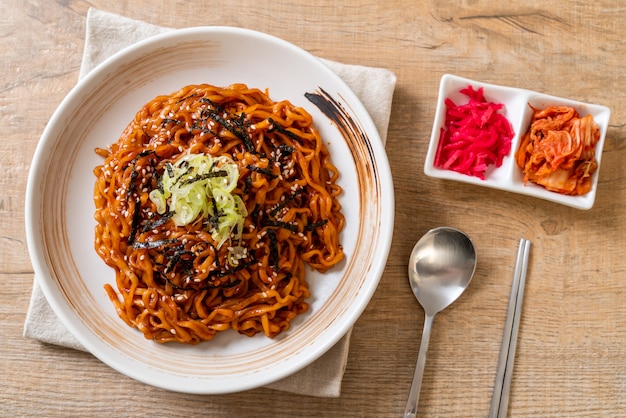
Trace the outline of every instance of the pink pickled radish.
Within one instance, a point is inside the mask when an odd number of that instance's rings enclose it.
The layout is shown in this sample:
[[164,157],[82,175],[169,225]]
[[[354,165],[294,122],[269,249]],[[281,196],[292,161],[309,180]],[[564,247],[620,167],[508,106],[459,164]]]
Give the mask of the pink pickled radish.
[[499,112],[504,106],[500,103],[486,102],[482,87],[475,91],[471,85],[459,92],[469,97],[468,103],[461,105],[456,105],[450,98],[445,99],[446,111],[445,123],[442,129],[434,163],[435,167],[448,170],[452,170],[467,175],[477,177],[484,180],[487,168],[492,165],[501,166],[504,156],[508,155],[511,149],[511,141],[514,134],[510,123],[503,114]]

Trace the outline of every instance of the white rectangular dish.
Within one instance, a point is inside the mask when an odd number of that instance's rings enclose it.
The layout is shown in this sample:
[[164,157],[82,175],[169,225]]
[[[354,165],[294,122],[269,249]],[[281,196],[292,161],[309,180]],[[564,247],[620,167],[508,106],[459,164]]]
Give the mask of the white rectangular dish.
[[[437,105],[430,142],[426,157],[424,170],[425,174],[431,177],[464,182],[532,196],[580,209],[590,209],[594,204],[603,147],[609,122],[610,111],[608,107],[561,98],[523,89],[495,85],[447,74],[441,80]],[[600,129],[600,139],[596,146],[596,157],[598,168],[592,178],[592,189],[584,195],[572,196],[550,191],[536,184],[529,182],[524,183],[524,174],[515,161],[514,155],[518,148],[521,138],[529,128],[533,114],[532,107],[542,109],[548,106],[570,106],[577,110],[581,117],[591,114]],[[462,104],[469,99],[459,91],[471,85],[476,90],[482,87],[486,101],[504,104],[502,113],[509,121],[514,132],[511,145],[511,150],[505,157],[500,167],[490,166],[485,173],[485,180],[449,170],[434,167],[434,163],[442,128],[445,122],[446,114],[445,100],[448,98],[457,104]]]

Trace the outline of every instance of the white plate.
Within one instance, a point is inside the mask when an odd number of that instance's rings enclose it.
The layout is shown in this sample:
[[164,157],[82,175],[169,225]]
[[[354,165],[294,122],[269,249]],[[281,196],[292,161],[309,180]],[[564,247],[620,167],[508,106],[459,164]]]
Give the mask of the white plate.
[[[441,78],[436,112],[424,170],[428,176],[479,185],[537,197],[580,209],[589,209],[594,205],[603,147],[610,117],[610,109],[604,106],[584,103],[572,100],[547,95],[528,90],[490,84],[447,74]],[[533,112],[529,104],[539,109],[554,105],[574,107],[581,116],[592,114],[600,130],[600,139],[596,147],[596,157],[599,167],[593,175],[591,192],[580,196],[570,196],[550,191],[538,185],[528,182],[524,184],[522,171],[515,165],[514,154],[518,148],[520,139],[526,132],[530,124]],[[511,150],[499,168],[492,167],[487,170],[485,180],[455,172],[434,167],[434,160],[440,136],[440,129],[444,126],[446,109],[444,99],[449,98],[457,104],[467,103],[468,99],[458,91],[471,84],[476,90],[483,87],[486,100],[504,104],[503,114],[511,123],[514,133]]]
[[[174,31],[136,44],[110,58],[81,81],[63,101],[49,122],[37,147],[28,180],[26,210],[27,233],[30,255],[45,296],[66,327],[89,351],[111,367],[137,380],[170,390],[203,394],[236,392],[261,386],[288,376],[316,360],[337,342],[357,320],[375,291],[385,266],[393,231],[394,205],[393,184],[383,144],[370,117],[359,100],[338,76],[312,55],[280,39],[249,30],[221,27],[202,27]],[[329,148],[333,161],[342,174],[339,183],[345,190],[340,199],[346,218],[346,226],[340,237],[347,257],[345,262],[326,274],[306,272],[311,291],[309,311],[293,320],[291,329],[272,339],[259,335],[250,338],[231,331],[219,333],[214,340],[194,346],[155,343],[144,338],[142,333],[127,326],[116,314],[103,289],[104,283],[114,283],[114,272],[103,263],[94,250],[93,168],[102,162],[93,149],[114,143],[142,105],[158,95],[172,93],[187,84],[206,83],[222,86],[238,83],[269,90],[271,98],[288,100],[309,110]],[[315,94],[327,107],[329,117],[305,97],[305,93]]]

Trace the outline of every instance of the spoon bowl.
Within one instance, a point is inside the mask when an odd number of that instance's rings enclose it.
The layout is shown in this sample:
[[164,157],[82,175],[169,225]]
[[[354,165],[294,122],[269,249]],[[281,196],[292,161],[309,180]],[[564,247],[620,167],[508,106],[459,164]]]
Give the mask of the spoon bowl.
[[476,253],[472,242],[468,236],[457,229],[446,227],[440,227],[428,231],[415,245],[410,255],[408,271],[410,285],[413,292],[425,313],[425,320],[415,372],[405,411],[405,418],[416,417],[419,394],[423,375],[431,328],[435,315],[455,301],[464,291],[470,283],[475,271],[476,261]]
[[416,243],[410,256],[408,269],[409,281],[413,292],[420,304],[427,313],[435,314],[448,306],[462,294],[472,279],[476,263],[476,256],[473,244],[467,235],[456,229],[445,227],[440,227],[429,231]]

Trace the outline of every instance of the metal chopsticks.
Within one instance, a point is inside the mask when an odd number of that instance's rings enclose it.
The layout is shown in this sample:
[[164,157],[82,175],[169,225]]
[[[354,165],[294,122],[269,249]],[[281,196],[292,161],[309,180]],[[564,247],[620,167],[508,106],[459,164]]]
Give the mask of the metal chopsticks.
[[489,418],[501,418],[506,417],[508,408],[510,387],[514,363],[523,298],[531,242],[521,238],[515,268],[504,333],[499,360]]

